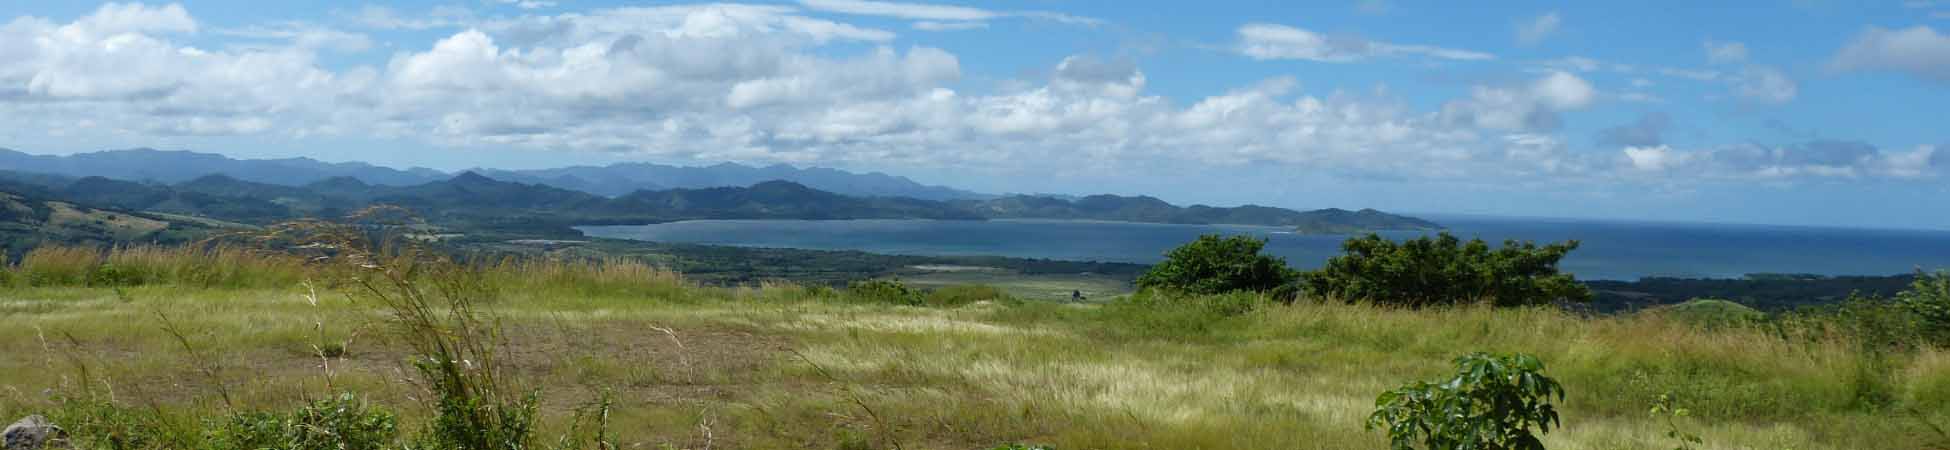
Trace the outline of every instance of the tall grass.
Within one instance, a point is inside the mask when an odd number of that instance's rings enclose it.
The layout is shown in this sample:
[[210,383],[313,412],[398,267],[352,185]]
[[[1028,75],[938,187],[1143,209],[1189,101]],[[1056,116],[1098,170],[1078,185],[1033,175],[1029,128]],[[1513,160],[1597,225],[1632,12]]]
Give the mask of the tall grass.
[[49,287],[171,285],[205,288],[292,287],[313,274],[302,259],[292,255],[225,244],[185,246],[132,245],[106,248],[52,245],[36,247],[25,254],[17,267],[7,267],[8,277],[25,286]]

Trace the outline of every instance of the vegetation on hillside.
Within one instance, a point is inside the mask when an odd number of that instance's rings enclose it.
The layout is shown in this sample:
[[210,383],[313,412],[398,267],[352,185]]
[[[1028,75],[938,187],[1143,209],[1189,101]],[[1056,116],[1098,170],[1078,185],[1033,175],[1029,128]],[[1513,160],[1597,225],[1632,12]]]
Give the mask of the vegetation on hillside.
[[[49,414],[87,448],[216,448],[217,437],[298,443],[306,426],[345,426],[337,436],[381,436],[386,445],[426,444],[447,417],[467,417],[476,405],[504,404],[525,418],[525,394],[536,394],[529,449],[580,441],[585,448],[989,448],[1000,442],[1038,443],[1058,448],[1380,448],[1390,436],[1364,430],[1378,394],[1407,382],[1457,373],[1452,359],[1474,351],[1533,354],[1566,395],[1549,397],[1563,425],[1538,438],[1548,448],[1664,446],[1667,426],[1696,430],[1708,448],[1855,449],[1865,433],[1892,447],[1919,448],[1946,443],[1930,424],[1950,423],[1950,362],[1940,344],[1911,340],[1895,347],[1851,325],[1851,313],[1807,314],[1751,326],[1701,328],[1654,314],[1590,318],[1543,307],[1443,306],[1415,309],[1330,302],[1277,303],[1262,294],[1236,293],[1093,307],[982,300],[995,295],[975,288],[914,307],[913,289],[893,284],[840,290],[779,284],[756,288],[711,288],[630,260],[484,259],[445,270],[409,271],[437,311],[454,311],[446,295],[465,294],[471,309],[514,389],[500,401],[446,400],[436,383],[400,381],[425,354],[418,339],[384,301],[358,294],[357,274],[385,270],[240,248],[219,259],[209,248],[143,250],[146,258],[46,249],[6,270],[9,288],[0,289],[0,316],[36,326],[0,328],[0,415]],[[1644,413],[1675,392],[1689,415],[1670,422]],[[143,282],[108,282],[105,260],[128,261]],[[1877,312],[1914,314],[1908,302],[1880,301]],[[164,387],[155,380],[197,380]]]

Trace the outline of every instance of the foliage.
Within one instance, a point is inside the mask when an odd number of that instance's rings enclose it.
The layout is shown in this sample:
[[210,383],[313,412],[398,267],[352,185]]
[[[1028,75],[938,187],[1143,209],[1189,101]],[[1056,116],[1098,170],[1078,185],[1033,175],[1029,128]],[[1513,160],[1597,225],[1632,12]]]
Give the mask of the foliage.
[[1394,450],[1413,450],[1418,442],[1430,450],[1478,449],[1489,450],[1540,450],[1544,448],[1538,436],[1560,422],[1551,398],[1562,402],[1564,391],[1556,381],[1543,375],[1544,366],[1537,358],[1523,354],[1499,356],[1482,353],[1473,353],[1455,359],[1456,375],[1449,380],[1437,383],[1417,382],[1381,394],[1376,402],[1377,409],[1366,422],[1369,429],[1385,427]]
[[1135,283],[1141,288],[1172,291],[1185,294],[1206,295],[1239,291],[1266,292],[1291,282],[1295,274],[1282,259],[1260,254],[1266,241],[1245,236],[1222,237],[1218,235],[1204,235],[1192,241],[1168,252],[1164,260],[1139,277]]
[[1691,414],[1689,410],[1678,406],[1677,398],[1668,392],[1660,395],[1658,399],[1650,409],[1650,415],[1662,420],[1666,430],[1666,436],[1680,443],[1673,450],[1693,450],[1698,446],[1705,442],[1699,435],[1683,430],[1677,423],[1678,419],[1687,417]]
[[1695,299],[1685,303],[1652,309],[1646,312],[1661,315],[1697,327],[1710,329],[1743,326],[1760,323],[1766,321],[1766,314],[1759,311],[1734,302],[1716,299]]
[[1037,445],[1012,444],[993,447],[991,450],[1056,450],[1052,447]]
[[857,302],[878,303],[914,306],[921,306],[923,299],[922,292],[910,288],[898,280],[875,279],[852,282],[847,289],[847,298]]
[[1464,242],[1446,232],[1434,238],[1424,237],[1396,243],[1374,234],[1344,241],[1344,254],[1330,259],[1322,269],[1301,274],[1301,279],[1307,293],[1317,298],[1413,307],[1485,302],[1498,306],[1523,306],[1565,301],[1585,301],[1591,298],[1591,291],[1568,274],[1559,273],[1557,263],[1579,245],[1576,240],[1540,246],[1530,242],[1506,241],[1501,248],[1493,250],[1481,239]]
[[1919,273],[1909,289],[1896,295],[1895,301],[1914,316],[1921,336],[1936,345],[1950,345],[1950,271],[1940,271],[1933,274],[1925,274]]
[[[436,415],[417,441],[417,448],[440,450],[514,450],[531,448],[536,440],[538,393],[523,390],[499,358],[500,330],[496,322],[482,316],[476,305],[490,301],[493,291],[480,270],[455,263],[452,259],[421,245],[419,240],[371,234],[366,227],[319,221],[297,221],[270,227],[260,239],[267,242],[292,242],[320,253],[313,258],[341,265],[352,273],[353,294],[391,313],[394,332],[414,351],[413,365],[428,392],[426,400]],[[379,217],[394,210],[376,210],[359,213],[356,217]]]
[[335,398],[315,401],[286,414],[257,412],[235,414],[210,433],[208,448],[223,450],[252,450],[268,448],[290,450],[377,450],[387,448],[395,439],[397,432],[397,418],[389,411],[371,406],[363,400],[349,393]]

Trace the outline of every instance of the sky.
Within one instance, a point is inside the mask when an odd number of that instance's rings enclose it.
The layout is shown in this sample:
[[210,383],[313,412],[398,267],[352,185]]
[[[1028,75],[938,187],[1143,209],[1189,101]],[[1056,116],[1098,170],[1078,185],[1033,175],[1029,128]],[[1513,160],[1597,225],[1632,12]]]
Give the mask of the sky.
[[204,151],[249,158],[301,156],[393,166],[527,168],[634,161],[697,165],[731,162],[828,167],[906,175],[918,181],[992,193],[1145,194],[1180,203],[1362,208],[1409,212],[1950,230],[1950,0],[1730,2],[1339,2],[1017,1],[925,3],[848,0],[730,3],[497,0],[412,1],[362,4],[355,1],[103,3],[0,0],[0,148],[51,155],[139,147]]

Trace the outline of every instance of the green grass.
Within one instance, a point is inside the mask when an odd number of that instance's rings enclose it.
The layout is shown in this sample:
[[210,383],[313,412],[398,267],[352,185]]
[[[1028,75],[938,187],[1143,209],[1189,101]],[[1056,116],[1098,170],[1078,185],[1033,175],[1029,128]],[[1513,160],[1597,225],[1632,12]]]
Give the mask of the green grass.
[[[1337,449],[1385,447],[1384,436],[1361,427],[1378,393],[1408,381],[1439,378],[1457,355],[1475,351],[1536,354],[1565,388],[1564,427],[1544,439],[1550,449],[1671,449],[1661,422],[1646,412],[1660,394],[1673,393],[1693,414],[1681,423],[1704,436],[1709,449],[1850,449],[1870,439],[1881,448],[1922,448],[1945,442],[1925,424],[1950,425],[1950,353],[1934,348],[1890,355],[1876,367],[1845,339],[1785,340],[1767,332],[1738,327],[1702,328],[1659,314],[1588,318],[1553,310],[1462,308],[1413,311],[1302,302],[1288,307],[1238,295],[1217,303],[1258,308],[1212,307],[1213,298],[1087,305],[976,301],[953,307],[910,307],[849,300],[847,291],[789,285],[737,288],[701,287],[670,273],[615,260],[607,264],[507,263],[482,269],[495,295],[478,306],[502,327],[502,359],[525,385],[541,389],[544,436],[569,433],[573,412],[612,392],[612,429],[624,448],[988,448],[1017,441],[1061,448]],[[430,417],[410,379],[409,345],[387,325],[380,308],[318,282],[316,295],[296,278],[272,282],[200,284],[161,282],[119,287],[23,286],[0,288],[0,357],[0,418],[64,412],[58,398],[93,393],[130,414],[190,426],[241,411],[287,411],[349,392],[398,413],[401,429],[416,429]],[[1859,401],[1868,387],[1887,392],[1887,404]],[[956,298],[989,295],[980,288],[954,288]],[[158,320],[167,316],[197,357]],[[320,348],[337,348],[338,357],[319,357]],[[233,406],[219,400],[219,387],[234,398]]]

